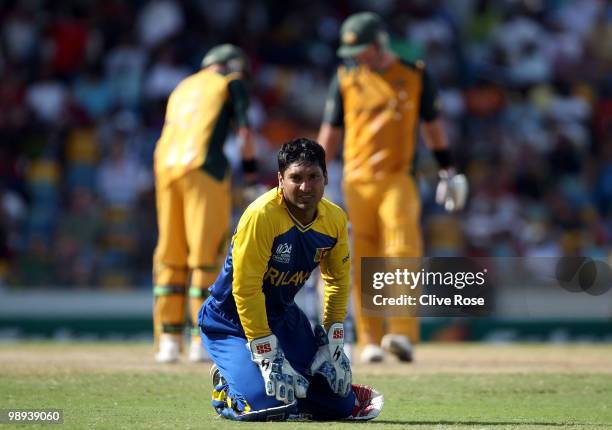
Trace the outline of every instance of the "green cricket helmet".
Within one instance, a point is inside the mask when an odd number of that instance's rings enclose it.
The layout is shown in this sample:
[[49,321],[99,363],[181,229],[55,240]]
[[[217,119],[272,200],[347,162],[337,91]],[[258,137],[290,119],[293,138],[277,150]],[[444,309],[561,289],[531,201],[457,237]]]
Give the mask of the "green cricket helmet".
[[341,45],[337,51],[337,55],[342,58],[349,58],[357,55],[364,51],[372,44],[379,44],[385,46],[388,44],[388,35],[386,31],[382,20],[379,15],[372,12],[361,12],[349,16],[343,23],[340,31]]
[[232,44],[223,44],[214,47],[209,50],[202,60],[201,67],[204,68],[216,64],[222,64],[229,68],[230,71],[248,74],[250,71],[250,64],[248,58],[242,49]]

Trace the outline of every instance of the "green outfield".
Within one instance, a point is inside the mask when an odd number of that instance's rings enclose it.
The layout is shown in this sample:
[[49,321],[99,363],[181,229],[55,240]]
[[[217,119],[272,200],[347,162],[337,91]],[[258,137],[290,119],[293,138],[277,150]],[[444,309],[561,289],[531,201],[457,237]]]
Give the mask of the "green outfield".
[[[234,423],[216,418],[210,406],[210,385],[207,365],[184,364],[172,365],[157,365],[153,362],[151,346],[143,344],[103,343],[0,343],[0,409],[64,409],[64,423],[61,428],[94,428],[131,429],[170,428],[181,429],[240,428],[345,429],[365,426],[378,429],[612,429],[612,345],[547,346],[542,345],[501,346],[468,344],[424,345],[418,349],[417,362],[411,365],[402,365],[392,362],[374,366],[356,366],[354,378],[356,382],[372,384],[385,394],[385,406],[380,418],[367,424],[338,422],[328,423],[293,422],[287,423]],[[11,426],[0,424],[0,430]],[[32,428],[21,425],[16,428]]]

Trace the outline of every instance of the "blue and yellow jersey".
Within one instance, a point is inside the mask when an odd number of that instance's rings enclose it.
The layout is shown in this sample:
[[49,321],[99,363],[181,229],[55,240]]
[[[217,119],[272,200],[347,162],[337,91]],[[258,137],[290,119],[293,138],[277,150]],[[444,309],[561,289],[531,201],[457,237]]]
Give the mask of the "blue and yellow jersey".
[[345,318],[348,304],[350,263],[346,215],[342,209],[325,199],[319,202],[316,219],[308,225],[302,225],[292,217],[283,199],[282,192],[275,188],[262,195],[249,206],[243,214],[235,231],[223,269],[210,290],[214,305],[230,318],[238,317],[248,340],[269,335],[268,317],[282,314],[288,306],[294,304],[294,298],[316,267],[320,265],[325,287],[323,322],[326,327]]

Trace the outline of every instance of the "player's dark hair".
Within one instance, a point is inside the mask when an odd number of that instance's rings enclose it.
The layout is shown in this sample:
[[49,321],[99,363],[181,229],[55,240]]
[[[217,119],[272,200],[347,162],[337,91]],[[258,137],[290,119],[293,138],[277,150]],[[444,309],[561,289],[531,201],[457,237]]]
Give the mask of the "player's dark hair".
[[321,168],[325,177],[327,177],[327,173],[325,159],[325,152],[322,146],[315,141],[307,138],[298,138],[289,141],[283,144],[278,154],[278,169],[281,174],[282,175],[289,166],[294,163],[309,165],[319,165]]

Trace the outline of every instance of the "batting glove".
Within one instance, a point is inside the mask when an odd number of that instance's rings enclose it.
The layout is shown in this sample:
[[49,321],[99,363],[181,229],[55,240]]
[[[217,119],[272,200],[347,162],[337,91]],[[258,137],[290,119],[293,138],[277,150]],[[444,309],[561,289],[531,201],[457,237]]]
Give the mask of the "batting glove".
[[319,374],[325,377],[332,391],[339,396],[345,397],[351,389],[352,373],[350,366],[350,362],[344,351],[344,331],[343,324],[339,323],[333,323],[326,334],[324,327],[317,325],[314,330],[316,340],[319,347],[310,366],[310,374]]
[[462,209],[465,205],[468,193],[468,184],[466,178],[463,174],[456,174],[452,168],[448,170],[441,170],[439,173],[439,180],[436,191],[436,202],[441,205],[443,205],[446,211],[451,212]]
[[277,337],[272,334],[271,335],[255,339],[246,344],[251,353],[252,361],[258,365],[264,380],[266,393],[269,396],[275,396],[277,400],[282,401],[287,404],[294,402],[296,398],[305,398],[309,383],[303,376],[296,372],[285,358],[283,353],[278,345]]

